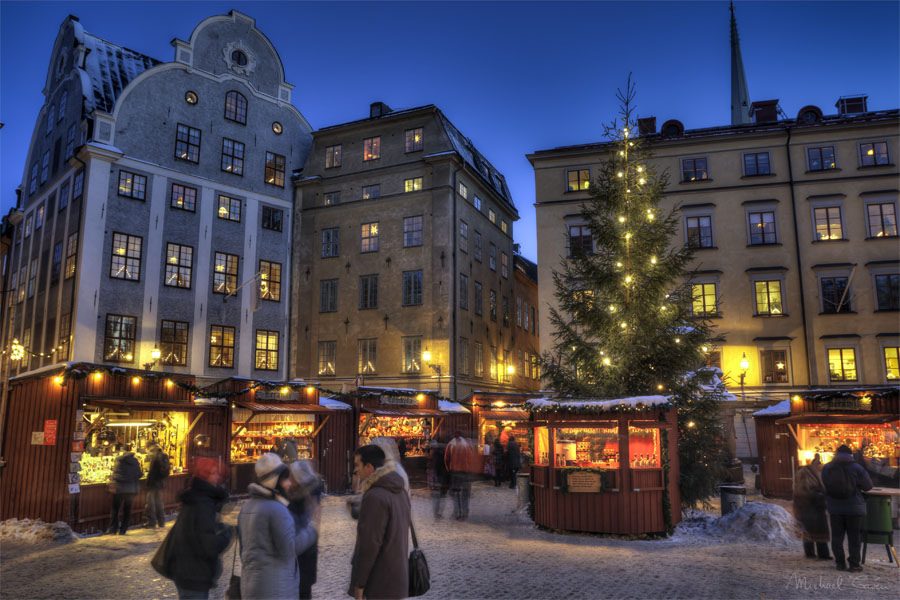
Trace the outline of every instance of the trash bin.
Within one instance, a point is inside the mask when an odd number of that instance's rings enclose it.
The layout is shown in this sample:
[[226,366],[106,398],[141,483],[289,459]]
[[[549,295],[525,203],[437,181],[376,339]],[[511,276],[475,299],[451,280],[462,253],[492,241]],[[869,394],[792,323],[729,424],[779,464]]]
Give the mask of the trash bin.
[[721,509],[721,513],[723,516],[739,509],[746,504],[746,486],[738,484],[724,484],[719,486]]
[[517,504],[516,511],[520,510],[529,504],[530,489],[530,475],[526,473],[525,474],[519,473],[517,475]]
[[888,561],[892,562],[891,548],[893,544],[893,530],[891,516],[891,498],[887,496],[870,494],[865,494],[867,513],[863,530],[863,547],[862,562],[865,563],[868,544],[884,545],[887,551]]

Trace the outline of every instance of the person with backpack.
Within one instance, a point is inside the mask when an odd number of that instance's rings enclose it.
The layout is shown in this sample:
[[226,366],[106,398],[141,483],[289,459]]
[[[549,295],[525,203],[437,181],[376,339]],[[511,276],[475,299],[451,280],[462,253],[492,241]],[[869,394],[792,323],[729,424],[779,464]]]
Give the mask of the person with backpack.
[[[113,494],[113,499],[109,525],[107,533],[125,535],[130,523],[133,500],[139,489],[139,482],[143,474],[141,465],[135,456],[131,444],[125,446],[124,453],[116,459],[115,466],[110,483],[110,490]],[[122,514],[120,519],[120,509]]]
[[820,456],[818,452],[811,463],[798,469],[795,476],[793,490],[793,508],[795,517],[802,527],[802,536],[804,552],[807,558],[818,558],[824,560],[830,560],[828,545],[830,535],[825,503],[825,489],[821,479],[822,465]]
[[145,527],[153,529],[157,526],[161,528],[165,528],[165,508],[162,493],[166,479],[170,476],[171,467],[169,457],[156,443],[152,443],[149,449],[149,466],[147,474],[146,487]]
[[[845,445],[840,445],[832,461],[823,468],[822,477],[826,493],[826,504],[830,517],[832,548],[836,563],[837,570],[855,572],[862,571],[861,560],[861,528],[866,515],[866,502],[861,492],[870,490],[874,485],[865,469],[854,461],[851,449]],[[848,540],[849,560],[849,570],[845,559],[843,541],[846,534]]]

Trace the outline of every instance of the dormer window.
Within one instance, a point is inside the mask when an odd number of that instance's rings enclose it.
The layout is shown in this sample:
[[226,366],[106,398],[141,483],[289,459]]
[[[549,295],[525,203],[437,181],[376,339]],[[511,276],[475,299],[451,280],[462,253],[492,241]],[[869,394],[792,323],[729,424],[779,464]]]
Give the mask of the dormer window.
[[246,125],[247,113],[247,99],[243,95],[236,91],[230,91],[226,94],[225,103],[225,119]]

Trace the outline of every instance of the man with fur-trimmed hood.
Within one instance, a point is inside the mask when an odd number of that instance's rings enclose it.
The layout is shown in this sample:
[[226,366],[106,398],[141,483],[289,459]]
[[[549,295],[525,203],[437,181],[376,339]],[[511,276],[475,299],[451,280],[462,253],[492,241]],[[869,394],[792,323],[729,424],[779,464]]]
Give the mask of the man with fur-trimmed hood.
[[377,445],[365,445],[356,450],[354,458],[355,473],[360,482],[362,498],[357,529],[357,539],[352,559],[351,581],[348,593],[356,599],[401,599],[408,597],[409,583],[408,564],[411,511],[409,494],[404,486],[404,480],[397,472],[393,464],[386,464],[385,452]]

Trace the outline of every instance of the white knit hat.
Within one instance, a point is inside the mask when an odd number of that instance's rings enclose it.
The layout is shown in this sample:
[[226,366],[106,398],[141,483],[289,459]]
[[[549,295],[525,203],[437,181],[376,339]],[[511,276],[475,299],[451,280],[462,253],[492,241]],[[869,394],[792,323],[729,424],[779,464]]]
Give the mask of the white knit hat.
[[255,465],[255,473],[258,483],[264,487],[273,490],[276,488],[280,476],[288,467],[283,462],[279,455],[272,453],[264,453],[257,461]]

